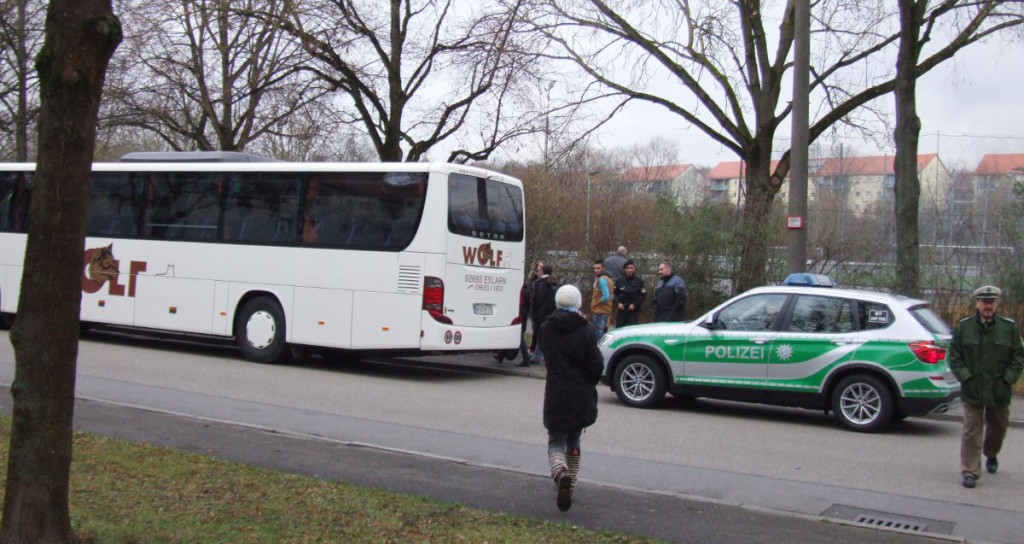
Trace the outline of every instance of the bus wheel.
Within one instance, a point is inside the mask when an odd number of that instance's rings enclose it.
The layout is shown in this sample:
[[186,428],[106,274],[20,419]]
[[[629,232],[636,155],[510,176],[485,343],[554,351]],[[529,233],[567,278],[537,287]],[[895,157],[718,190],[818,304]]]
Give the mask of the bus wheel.
[[237,315],[235,334],[238,344],[245,358],[251,361],[262,363],[272,363],[281,361],[285,345],[285,323],[282,309],[275,299],[259,297],[247,301]]
[[873,432],[881,430],[891,423],[894,406],[892,396],[885,384],[874,376],[866,374],[855,374],[842,380],[834,390],[832,401],[833,414],[846,429],[861,432]]
[[631,355],[617,367],[613,378],[617,395],[622,402],[632,407],[647,408],[653,407],[663,399],[667,388],[667,383],[660,366],[648,355]]

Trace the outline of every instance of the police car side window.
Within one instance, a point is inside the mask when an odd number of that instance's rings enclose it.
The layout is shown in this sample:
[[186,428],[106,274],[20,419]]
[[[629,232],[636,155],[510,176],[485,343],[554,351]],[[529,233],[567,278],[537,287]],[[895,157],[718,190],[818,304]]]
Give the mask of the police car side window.
[[851,331],[853,326],[850,309],[850,301],[833,297],[803,295],[798,297],[795,303],[788,329],[789,331],[798,332],[825,333],[838,333]]
[[888,307],[883,304],[862,301],[858,301],[858,322],[860,330],[874,330],[888,327],[893,322],[893,316]]
[[745,331],[758,331],[771,330],[778,317],[779,312],[783,307],[787,294],[765,294],[742,298],[720,311],[716,319],[714,328],[718,330]]

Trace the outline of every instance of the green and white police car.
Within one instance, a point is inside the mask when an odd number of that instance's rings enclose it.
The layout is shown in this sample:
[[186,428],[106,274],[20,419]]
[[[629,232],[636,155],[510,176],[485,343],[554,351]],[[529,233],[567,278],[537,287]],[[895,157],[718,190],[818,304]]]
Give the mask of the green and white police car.
[[811,287],[774,286],[753,289],[731,299],[691,322],[646,324],[615,329],[602,337],[600,347],[606,363],[603,379],[627,406],[653,407],[668,393],[681,398],[705,397],[825,410],[832,413],[848,430],[874,432],[901,418],[946,411],[960,404],[960,385],[950,370],[945,354],[952,330],[922,300],[865,291]]

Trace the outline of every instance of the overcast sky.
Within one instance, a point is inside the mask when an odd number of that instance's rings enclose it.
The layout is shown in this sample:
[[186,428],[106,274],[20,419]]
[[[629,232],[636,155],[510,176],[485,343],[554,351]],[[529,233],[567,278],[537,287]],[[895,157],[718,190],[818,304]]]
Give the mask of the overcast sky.
[[[1024,42],[1008,43],[999,40],[975,45],[934,69],[918,82],[918,112],[923,124],[919,153],[937,153],[948,168],[962,167],[973,169],[984,153],[1024,153]],[[722,161],[739,160],[733,154],[696,129],[687,128],[679,117],[655,106],[635,104],[619,115],[600,132],[599,145],[603,147],[618,147],[645,142],[656,134],[679,142],[679,162],[710,166]],[[893,153],[893,149],[879,149],[864,141],[847,141],[844,145],[858,155]],[[778,136],[788,138],[790,124],[788,120]],[[880,102],[891,110],[894,99],[891,95]]]

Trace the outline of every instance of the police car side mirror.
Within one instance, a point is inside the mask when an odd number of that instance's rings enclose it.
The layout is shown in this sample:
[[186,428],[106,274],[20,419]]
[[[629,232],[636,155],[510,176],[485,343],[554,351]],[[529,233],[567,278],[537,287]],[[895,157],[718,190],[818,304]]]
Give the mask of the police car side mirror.
[[713,314],[708,314],[704,319],[702,325],[709,330],[714,330],[715,318]]

